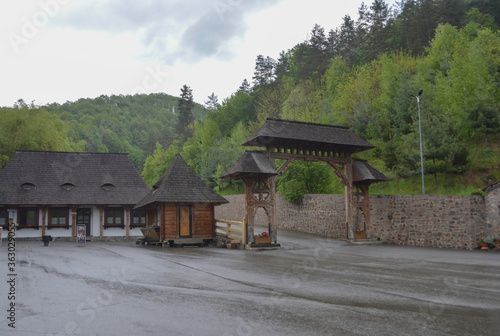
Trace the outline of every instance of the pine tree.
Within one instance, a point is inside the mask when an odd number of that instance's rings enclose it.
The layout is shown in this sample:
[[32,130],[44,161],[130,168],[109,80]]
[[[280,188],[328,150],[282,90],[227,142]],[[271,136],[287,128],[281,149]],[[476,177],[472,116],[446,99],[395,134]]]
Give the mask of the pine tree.
[[247,94],[250,94],[251,90],[250,84],[249,83],[247,79],[244,79],[238,91],[241,91]]
[[263,86],[270,83],[274,80],[275,76],[275,65],[276,61],[272,58],[268,56],[265,59],[263,55],[258,55],[256,61],[255,69],[253,78],[255,86]]
[[181,96],[178,101],[178,119],[176,127],[176,135],[179,139],[184,140],[192,136],[193,132],[192,128],[193,124],[193,112],[192,112],[194,105],[192,91],[192,89],[186,85],[184,85],[181,90]]
[[212,93],[209,97],[208,95],[208,100],[204,102],[205,106],[207,110],[215,110],[219,104],[218,102],[218,98],[212,91]]

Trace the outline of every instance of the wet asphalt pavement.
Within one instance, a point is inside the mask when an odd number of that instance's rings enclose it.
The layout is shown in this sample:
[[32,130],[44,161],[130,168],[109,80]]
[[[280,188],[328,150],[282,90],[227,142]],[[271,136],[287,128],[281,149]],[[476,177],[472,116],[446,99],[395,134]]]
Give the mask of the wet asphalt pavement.
[[[250,251],[213,248],[174,248],[136,245],[132,242],[108,243],[89,242],[86,247],[76,247],[74,243],[55,241],[47,248],[40,242],[17,242],[15,254],[15,277],[9,276],[7,243],[0,247],[0,316],[0,335],[218,335],[227,336],[246,335],[500,335],[500,252],[464,251],[382,245],[356,245],[299,233],[280,231],[279,238],[282,249],[270,251]],[[14,306],[15,329],[9,326],[12,320],[12,302]]]

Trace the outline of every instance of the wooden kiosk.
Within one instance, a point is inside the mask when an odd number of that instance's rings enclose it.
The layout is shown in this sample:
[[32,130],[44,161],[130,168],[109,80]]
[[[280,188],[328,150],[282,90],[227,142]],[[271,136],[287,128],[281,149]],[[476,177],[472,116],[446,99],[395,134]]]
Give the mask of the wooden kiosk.
[[216,193],[204,183],[178,154],[173,162],[153,188],[137,205],[135,209],[142,208],[146,209],[146,222],[148,228],[159,228],[159,239],[162,244],[169,244],[170,246],[181,245],[205,244],[215,238],[215,223],[214,206],[229,202],[226,199]]

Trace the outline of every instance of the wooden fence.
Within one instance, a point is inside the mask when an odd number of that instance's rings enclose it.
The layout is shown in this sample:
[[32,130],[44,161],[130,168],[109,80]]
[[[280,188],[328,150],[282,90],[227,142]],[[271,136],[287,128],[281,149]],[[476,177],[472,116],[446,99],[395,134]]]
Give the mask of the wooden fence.
[[226,220],[220,219],[215,219],[216,223],[216,236],[226,237],[233,240],[237,242],[241,242],[242,244],[246,244],[246,223],[243,221]]

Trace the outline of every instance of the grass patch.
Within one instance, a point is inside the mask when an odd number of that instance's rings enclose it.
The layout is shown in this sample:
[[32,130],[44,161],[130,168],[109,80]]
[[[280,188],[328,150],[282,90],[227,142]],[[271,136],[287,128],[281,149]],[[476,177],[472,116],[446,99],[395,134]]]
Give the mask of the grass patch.
[[226,195],[244,194],[244,187],[235,185],[230,185],[232,186],[227,186],[221,189],[217,188],[214,189],[218,194],[223,196]]

